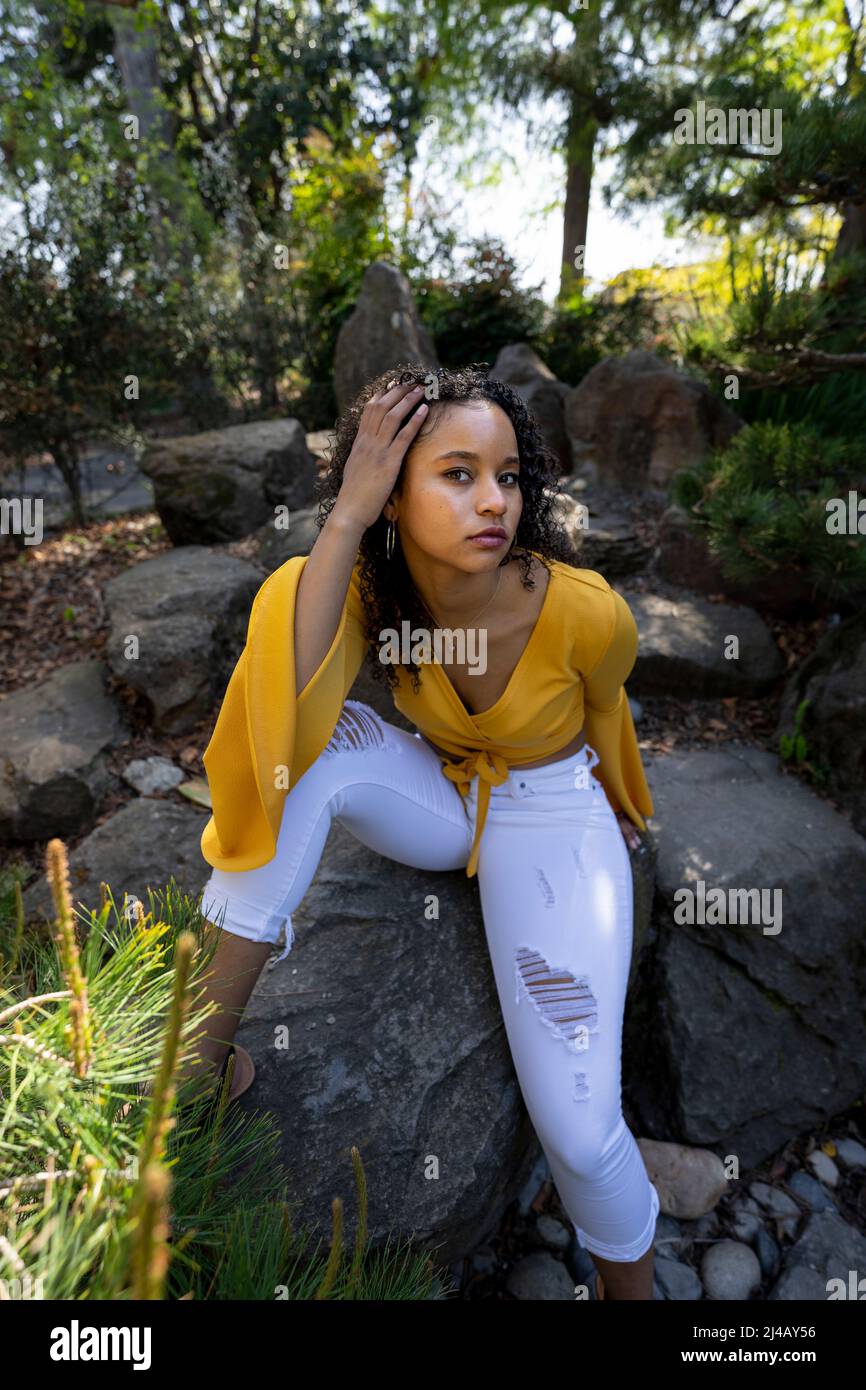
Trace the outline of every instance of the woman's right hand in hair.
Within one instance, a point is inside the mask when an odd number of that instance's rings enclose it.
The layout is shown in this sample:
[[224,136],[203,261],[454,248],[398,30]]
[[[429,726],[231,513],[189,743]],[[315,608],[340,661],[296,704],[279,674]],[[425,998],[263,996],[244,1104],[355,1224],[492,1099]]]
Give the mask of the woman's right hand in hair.
[[[410,382],[398,384],[374,395],[364,406],[355,440],[344,469],[342,482],[333,510],[364,531],[377,521],[393,490],[406,452],[418,433],[428,413],[428,406],[422,403],[425,389]],[[417,409],[407,423],[403,423],[409,413],[418,404]]]

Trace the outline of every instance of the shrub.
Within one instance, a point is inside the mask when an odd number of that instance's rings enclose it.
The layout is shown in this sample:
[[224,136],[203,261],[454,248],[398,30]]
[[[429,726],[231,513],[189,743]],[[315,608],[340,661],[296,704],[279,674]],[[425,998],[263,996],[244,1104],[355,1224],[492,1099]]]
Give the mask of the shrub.
[[207,390],[207,349],[190,331],[192,294],[185,267],[163,280],[152,256],[152,231],[134,203],[134,190],[95,170],[86,180],[57,182],[49,199],[31,214],[24,231],[0,251],[0,449],[17,463],[47,451],[67,485],[75,521],[84,521],[79,462],[83,448],[93,438],[110,439],[124,448],[139,443],[144,412],[164,405],[176,395],[202,396],[203,420],[212,421],[219,402]]
[[643,347],[665,357],[671,356],[671,350],[660,338],[653,299],[640,289],[622,299],[607,297],[588,298],[578,293],[567,300],[558,302],[549,314],[545,325],[533,345],[559,379],[576,386],[591,368],[606,357],[619,356],[637,347]]
[[[353,1260],[343,1261],[342,1203],[332,1203],[332,1242],[323,1253],[305,1229],[294,1224],[277,1155],[279,1131],[268,1112],[250,1115],[227,1103],[227,1080],[214,1108],[189,1079],[177,1084],[177,1068],[216,1006],[200,1003],[199,986],[210,967],[218,934],[206,929],[197,903],[180,893],[172,880],[164,894],[149,892],[149,913],[134,898],[119,911],[106,884],[100,910],[72,910],[65,847],[58,839],[48,845],[49,875],[56,911],[55,936],[25,928],[18,869],[0,875],[0,1094],[3,1100],[0,1158],[0,1289],[25,1298],[107,1300],[198,1298],[235,1299],[423,1299],[443,1296],[431,1258],[411,1245],[368,1251],[365,1182],[358,1149],[351,1150],[360,1205]],[[238,1164],[244,1164],[243,1189],[225,1181]]]
[[517,283],[518,268],[514,260],[495,238],[482,237],[471,243],[471,250],[457,276],[446,280],[427,277],[416,278],[413,287],[420,314],[433,338],[441,364],[452,368],[467,365],[474,361],[488,361],[492,366],[500,350],[509,344],[534,339],[540,330],[545,307],[536,290],[524,290]]
[[298,390],[291,403],[291,412],[301,418],[307,430],[332,428],[337,414],[333,385],[333,360],[339,329],[355,308],[366,266],[380,259],[394,261],[395,253],[385,219],[383,174],[373,135],[354,137],[323,120],[326,129],[317,129],[306,138],[296,158],[291,217],[287,230],[293,255],[290,281]]
[[706,529],[709,547],[730,580],[743,584],[781,570],[798,571],[812,583],[814,595],[834,602],[866,588],[866,547],[861,536],[835,534],[828,528],[830,499],[848,499],[849,489],[863,488],[864,468],[861,449],[854,440],[826,438],[809,425],[762,423],[742,428],[724,449],[713,452],[700,465],[677,473],[671,482],[670,497],[689,511],[697,523]]

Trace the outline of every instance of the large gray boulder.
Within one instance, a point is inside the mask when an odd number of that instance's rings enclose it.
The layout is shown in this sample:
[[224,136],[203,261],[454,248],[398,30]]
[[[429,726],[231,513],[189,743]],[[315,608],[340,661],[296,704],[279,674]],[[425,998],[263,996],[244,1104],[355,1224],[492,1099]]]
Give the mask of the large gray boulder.
[[639,524],[645,520],[640,508],[635,506],[635,494],[616,489],[587,488],[586,480],[580,476],[563,479],[561,486],[562,492],[572,498],[583,511],[583,519],[579,528],[575,528],[576,557],[573,562],[576,566],[596,570],[611,582],[644,571],[652,561],[652,544]]
[[724,446],[743,425],[737,416],[701,382],[650,353],[635,349],[621,358],[608,358],[594,366],[566,398],[565,421],[577,465],[589,468],[601,482],[613,482],[629,488],[665,487],[675,472],[699,462],[712,449]]
[[539,354],[526,343],[519,343],[509,345],[501,349],[490,372],[490,376],[502,381],[520,394],[532,388],[539,380],[556,381],[555,375]]
[[428,873],[383,859],[335,823],[312,883],[292,922],[296,938],[290,954],[260,978],[237,1034],[256,1060],[256,1082],[238,1104],[252,1112],[262,1107],[274,1113],[280,1127],[279,1156],[289,1173],[289,1200],[298,1209],[298,1221],[324,1234],[330,1231],[332,1199],[343,1198],[346,1241],[353,1241],[358,1211],[349,1149],[357,1144],[367,1172],[370,1240],[380,1246],[390,1229],[436,1250],[437,1260],[447,1265],[493,1231],[506,1204],[516,1196],[538,1152],[506,1040],[481,917],[477,885],[461,871]]
[[[638,626],[640,640],[636,664],[628,682],[631,694],[697,698],[718,698],[731,695],[754,696],[769,691],[786,670],[784,658],[763,619],[749,607],[713,603],[684,592],[671,597],[654,592],[623,592]],[[732,639],[737,639],[738,655],[725,654],[735,650]]]
[[245,561],[196,545],[169,551],[132,567],[106,584],[105,601],[111,624],[105,653],[113,672],[122,682],[145,696],[154,728],[162,732],[188,732],[220,699],[245,642],[251,604],[262,581],[261,571]]
[[269,574],[291,558],[309,554],[319,534],[317,523],[318,507],[310,507],[291,512],[288,518],[288,526],[277,525],[274,520],[267,522],[256,534],[258,561]]
[[793,734],[798,705],[808,699],[801,728],[807,743],[806,757],[814,771],[826,774],[828,787],[834,796],[851,814],[854,828],[866,837],[866,620],[861,613],[829,628],[810,657],[796,669],[786,686],[779,712],[778,735]]
[[[866,1084],[866,961],[862,947],[862,904],[866,898],[866,845],[847,820],[795,778],[783,773],[772,753],[739,745],[712,751],[646,756],[645,764],[656,809],[651,825],[658,849],[656,905],[634,1005],[626,1014],[623,1075],[643,1133],[738,1156],[741,1172],[765,1159],[791,1139],[854,1104]],[[709,909],[688,922],[683,890],[706,894],[722,888],[729,908],[746,906],[744,893],[763,909],[761,918],[713,923]],[[776,932],[770,917],[781,906],[781,930]]]
[[300,422],[291,418],[242,424],[196,434],[160,440],[147,449],[140,468],[153,480],[156,508],[172,542],[179,546],[231,541],[247,535],[273,517],[275,506],[302,507],[311,504],[318,470]]
[[572,451],[565,424],[565,402],[571,387],[557,379],[545,362],[527,343],[506,346],[500,351],[489,375],[512,387],[521,398],[535,419],[546,443],[557,460],[561,474],[569,474],[573,466]]
[[364,275],[360,295],[353,313],[341,326],[336,343],[334,361],[334,390],[339,412],[343,412],[366,383],[392,367],[411,362],[435,369],[439,364],[433,342],[420,320],[407,279],[394,267],[384,262],[375,262],[368,267]]
[[105,688],[106,670],[98,660],[85,660],[64,665],[38,686],[11,693],[0,705],[0,839],[30,841],[77,834],[91,823],[106,792],[118,783],[108,767],[108,753],[126,736],[119,710]]
[[[200,840],[208,814],[182,801],[139,797],[126,804],[91,833],[69,854],[72,903],[100,909],[100,881],[107,882],[120,909],[125,893],[139,898],[146,912],[149,908],[147,888],[163,891],[173,875],[181,891],[197,897],[212,871],[201,855]],[[31,919],[52,919],[53,908],[46,878],[40,876],[24,893],[25,914]]]

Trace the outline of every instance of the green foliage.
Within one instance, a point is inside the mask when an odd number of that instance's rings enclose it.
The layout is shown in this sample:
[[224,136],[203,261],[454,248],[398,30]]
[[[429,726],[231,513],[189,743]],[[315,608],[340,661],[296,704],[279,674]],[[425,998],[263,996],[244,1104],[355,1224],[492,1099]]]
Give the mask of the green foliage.
[[866,373],[840,364],[805,359],[807,352],[842,355],[863,352],[866,334],[866,253],[855,253],[830,264],[821,282],[814,284],[818,261],[805,245],[802,234],[757,247],[754,238],[740,237],[730,240],[729,255],[733,290],[716,296],[716,309],[685,325],[678,337],[683,361],[716,380],[732,375],[739,378],[740,397],[728,402],[747,423],[808,423],[820,431],[853,439],[861,436],[866,400]]
[[[741,342],[760,346],[762,364],[773,366],[794,355],[798,349],[812,349],[831,354],[862,353],[866,347],[866,252],[857,252],[830,265],[822,283],[816,287],[809,285],[788,290],[782,284],[769,293],[764,289],[741,305],[736,323]],[[808,367],[785,378],[783,385],[745,392],[742,405],[742,416],[749,421],[770,420],[776,423],[809,421],[815,429],[852,439],[862,438],[862,423],[866,409],[866,372],[855,370]]]
[[[196,309],[185,270],[155,258],[153,227],[138,206],[134,187],[94,165],[87,174],[56,180],[52,196],[33,208],[25,229],[0,252],[0,376],[5,384],[0,402],[0,449],[13,461],[46,451],[55,461],[72,495],[77,520],[83,520],[78,503],[78,458],[84,442],[97,436],[131,447],[139,441],[143,405],[153,409],[190,389],[185,405],[197,414],[194,390],[200,378],[201,347],[190,327]],[[206,418],[213,421],[216,403],[209,393]]]
[[518,265],[497,238],[481,237],[468,243],[468,253],[458,274],[446,280],[433,277],[417,276],[413,285],[420,314],[434,341],[441,364],[452,368],[483,360],[493,363],[501,348],[509,344],[534,338],[540,330],[544,308],[538,289],[523,289],[518,285]]
[[797,764],[803,764],[806,759],[808,748],[806,739],[802,732],[802,726],[806,709],[810,702],[807,697],[798,704],[795,714],[794,727],[792,734],[781,734],[780,739],[780,756],[785,761],[795,760]]
[[294,368],[302,387],[291,405],[308,429],[332,427],[337,413],[332,381],[334,349],[340,328],[355,306],[366,266],[379,259],[395,259],[395,250],[385,218],[383,169],[371,135],[354,136],[347,130],[330,126],[316,131],[305,141],[294,166],[291,219],[288,228],[292,259],[287,280],[291,287],[294,340]]
[[808,742],[803,731],[806,712],[811,701],[807,696],[798,705],[795,712],[793,732],[781,734],[779,738],[779,750],[782,761],[796,767],[797,772],[805,774],[814,786],[824,789],[829,789],[831,783],[832,769],[827,763],[815,761],[815,754],[810,752]]
[[[845,198],[857,200],[863,185],[862,149],[866,124],[866,90],[862,78],[863,40],[846,9],[839,10],[834,0],[799,0],[771,11],[765,7],[734,3],[711,32],[697,24],[683,42],[667,42],[642,73],[627,72],[617,103],[619,117],[634,122],[624,146],[616,187],[624,205],[635,208],[666,199],[683,230],[699,232],[739,225],[780,214],[793,226],[800,212],[823,205],[836,213]],[[780,110],[783,137],[771,155],[755,157],[755,142],[746,142],[747,148],[710,139],[679,142],[672,138],[676,112],[695,109],[698,99],[723,110]]]
[[682,470],[675,474],[670,483],[670,499],[688,511],[697,508],[703,497],[708,473],[705,468],[698,467],[690,469]]
[[828,502],[834,498],[847,499],[848,492],[864,482],[862,451],[855,441],[825,437],[810,426],[763,423],[741,428],[725,449],[712,452],[699,466],[676,474],[670,488],[671,499],[687,509],[697,524],[705,528],[709,547],[721,563],[725,575],[738,582],[749,582],[786,569],[808,579],[816,596],[833,602],[866,589],[866,547],[861,536],[836,535],[828,531]]
[[[616,103],[621,119],[634,118],[615,173],[615,204],[630,210],[665,200],[669,209],[668,230],[683,237],[720,238],[725,245],[729,286],[720,285],[715,316],[711,299],[683,345],[682,358],[716,377],[740,373],[740,397],[730,403],[746,422],[810,423],[818,430],[852,438],[861,434],[866,398],[866,374],[855,368],[797,359],[808,351],[864,353],[866,247],[861,213],[865,187],[863,153],[866,131],[863,31],[846,7],[829,0],[799,3],[772,8],[734,3],[713,30],[709,44],[704,36],[656,53],[645,74],[629,73]],[[699,100],[726,113],[759,111],[773,117],[772,135],[782,136],[772,154],[761,156],[754,140],[675,140],[673,130],[682,112],[695,112]]]
[[780,425],[785,423],[796,424],[808,422],[817,430],[830,432],[853,439],[862,432],[862,423],[866,415],[866,373],[837,371],[798,387],[783,390],[768,388],[748,392],[743,396],[740,409],[741,417],[750,422],[766,421]]
[[437,245],[437,254],[451,263],[448,277],[429,277],[422,273],[417,259],[405,265],[423,321],[434,339],[441,362],[454,367],[482,359],[493,363],[502,347],[519,342],[529,342],[562,381],[577,384],[591,367],[606,356],[619,355],[644,342],[664,357],[668,352],[666,345],[660,345],[654,305],[642,290],[621,298],[613,295],[593,300],[578,293],[549,310],[541,300],[538,289],[523,289],[519,283],[519,267],[502,242],[492,237],[482,237],[468,243],[470,252],[460,263],[453,240]]
[[[418,94],[407,86],[414,59],[371,33],[365,5],[300,0],[291,7],[228,0],[219,22],[196,0],[169,21],[155,5],[140,5],[135,17],[140,55],[152,55],[161,86],[153,101],[166,115],[158,130],[170,144],[130,135],[126,118],[152,106],[141,90],[127,86],[123,64],[105,62],[121,33],[129,36],[129,14],[112,6],[98,14],[78,0],[59,0],[28,15],[19,0],[0,0],[0,52],[15,56],[0,79],[0,187],[24,206],[23,233],[9,256],[0,325],[13,387],[0,418],[0,447],[15,458],[49,449],[77,499],[77,458],[82,439],[98,434],[139,450],[145,424],[179,411],[200,429],[259,414],[285,413],[287,389],[308,428],[333,423],[331,368],[335,338],[370,260],[394,253],[383,213],[383,164],[413,145],[422,116]],[[21,322],[39,324],[22,351],[16,337]],[[139,402],[124,398],[124,377],[138,376]]]
[[662,357],[670,356],[670,349],[660,336],[653,300],[640,288],[621,298],[610,293],[593,298],[580,293],[558,301],[532,345],[559,379],[576,386],[591,368],[606,357],[621,356],[636,347],[643,346]]
[[[126,1301],[135,1296],[134,1260],[149,1232],[140,1203],[145,1181],[137,1166],[155,1097],[142,1089],[155,1080],[173,1015],[178,944],[195,939],[178,1064],[184,1061],[215,1006],[202,1003],[201,985],[211,966],[218,934],[206,930],[197,901],[181,893],[172,879],[165,891],[150,894],[147,914],[128,900],[119,908],[106,884],[100,911],[76,908],[76,936],[93,1044],[86,1075],[75,1073],[68,1026],[77,1000],[50,934],[31,927],[22,934],[21,869],[0,873],[0,1279],[29,1298]],[[429,1256],[409,1242],[372,1251],[367,1243],[365,1183],[357,1149],[352,1151],[360,1211],[352,1263],[343,1259],[342,1204],[335,1202],[330,1250],[295,1221],[278,1156],[279,1131],[267,1111],[250,1115],[222,1101],[211,1124],[204,1123],[209,1098],[202,1099],[191,1080],[183,1080],[170,1107],[175,1120],[159,1163],[145,1167],[150,1180],[157,1168],[167,1189],[167,1225],[149,1249],[169,1261],[153,1297],[210,1299],[422,1299],[441,1296],[441,1286]],[[241,1164],[244,1184],[229,1181]]]

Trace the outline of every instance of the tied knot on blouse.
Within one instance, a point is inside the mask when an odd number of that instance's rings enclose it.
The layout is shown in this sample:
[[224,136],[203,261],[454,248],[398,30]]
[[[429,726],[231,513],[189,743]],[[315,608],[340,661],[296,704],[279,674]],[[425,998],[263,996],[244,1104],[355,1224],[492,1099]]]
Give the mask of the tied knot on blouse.
[[446,778],[454,782],[462,796],[468,795],[473,777],[477,774],[479,781],[479,795],[475,831],[467,869],[467,876],[474,876],[476,871],[480,840],[486,819],[492,787],[502,785],[509,776],[509,765],[503,756],[489,749],[482,749],[471,754],[458,762],[443,763],[443,772]]

